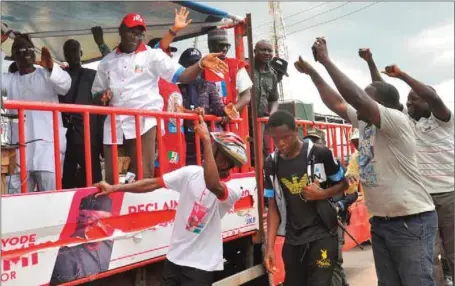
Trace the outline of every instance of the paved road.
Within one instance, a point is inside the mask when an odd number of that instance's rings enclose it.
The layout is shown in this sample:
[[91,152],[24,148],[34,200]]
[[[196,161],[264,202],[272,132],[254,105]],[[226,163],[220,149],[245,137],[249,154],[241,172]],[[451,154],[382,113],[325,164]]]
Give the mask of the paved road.
[[356,248],[343,253],[344,260],[343,264],[348,280],[350,286],[377,286],[377,281],[374,263],[372,250],[371,245],[364,245],[364,249],[363,252],[360,248]]

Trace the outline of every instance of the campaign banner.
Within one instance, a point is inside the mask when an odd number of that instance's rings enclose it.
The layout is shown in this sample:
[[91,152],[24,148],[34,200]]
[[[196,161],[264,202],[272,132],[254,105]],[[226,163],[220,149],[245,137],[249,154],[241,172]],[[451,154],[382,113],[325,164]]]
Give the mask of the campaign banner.
[[[180,202],[178,193],[168,189],[160,189],[153,192],[137,194],[131,193],[115,193],[108,196],[94,197],[97,188],[88,188],[17,195],[3,196],[1,212],[2,227],[1,246],[2,258],[1,285],[9,286],[20,285],[57,285],[90,276],[95,277],[100,273],[164,255],[169,250],[175,212]],[[222,221],[223,239],[259,229],[258,208],[258,200],[254,175],[231,179],[226,183],[229,188],[239,190],[243,196],[224,217]]]

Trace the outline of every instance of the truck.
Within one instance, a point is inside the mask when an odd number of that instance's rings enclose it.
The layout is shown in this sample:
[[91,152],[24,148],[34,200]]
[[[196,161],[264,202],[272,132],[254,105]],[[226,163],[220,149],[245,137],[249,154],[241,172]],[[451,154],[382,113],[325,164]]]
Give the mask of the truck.
[[[86,258],[98,261],[99,268],[69,278],[66,285],[158,285],[165,256],[169,247],[175,211],[178,205],[178,193],[172,190],[164,189],[142,194],[117,193],[110,195],[111,205],[109,216],[92,222],[84,237],[73,236],[76,230],[85,227],[80,222],[80,207],[84,200],[97,192],[87,166],[86,187],[67,190],[62,189],[61,179],[62,161],[60,154],[60,140],[63,131],[58,127],[58,118],[61,112],[78,113],[83,114],[85,147],[90,145],[89,114],[112,115],[111,126],[115,130],[115,115],[130,115],[135,117],[137,136],[140,131],[140,118],[144,116],[155,116],[160,127],[161,121],[172,118],[178,119],[197,120],[196,116],[191,114],[161,112],[68,104],[55,104],[27,101],[16,101],[5,99],[1,109],[17,111],[17,118],[13,120],[2,113],[2,123],[17,124],[20,142],[2,142],[2,182],[6,176],[20,176],[21,194],[7,194],[6,185],[2,184],[1,211],[1,285],[10,286],[49,285],[57,257],[62,249],[73,249],[76,257],[88,245],[104,245],[104,252],[97,257]],[[159,2],[103,2],[99,1],[79,2],[44,2],[3,1],[1,11],[2,21],[7,23],[9,29],[29,34],[36,47],[47,46],[57,64],[64,62],[62,45],[69,37],[78,40],[84,49],[83,64],[99,61],[101,56],[93,40],[90,28],[94,26],[102,26],[107,46],[114,47],[118,42],[118,22],[128,13],[140,13],[148,24],[145,42],[162,36],[172,25],[175,9],[185,6],[190,12],[193,23],[175,38],[175,42],[205,35],[214,28],[234,29],[235,57],[244,60],[248,50],[248,58],[253,59],[253,46],[251,14],[241,17],[191,1]],[[262,175],[263,157],[255,155],[257,164],[252,167],[250,156],[248,165],[234,170],[227,184],[241,191],[242,197],[222,220],[222,229],[224,260],[224,270],[217,273],[215,285],[278,285],[283,282],[284,268],[275,276],[269,278],[262,264],[262,247],[265,242],[265,214]],[[53,113],[54,148],[57,191],[27,193],[26,150],[25,131],[25,110],[38,110]],[[317,127],[326,131],[327,141],[336,156],[345,164],[345,153],[353,152],[344,134],[348,134],[351,127],[346,124],[298,120],[298,124],[304,135],[309,128]],[[255,113],[255,96],[252,88],[253,134],[249,134],[248,109],[243,109],[240,118],[231,122],[239,136],[251,144],[246,147],[256,149],[255,154],[259,154],[262,147],[261,125],[267,123],[267,118],[256,118]],[[368,240],[369,228],[363,201],[359,200],[353,207],[353,224],[348,227],[360,242]],[[160,148],[164,143],[159,128],[157,132],[159,166],[166,166],[167,154]],[[116,184],[121,180],[122,166],[113,163]],[[212,127],[222,119],[207,114],[204,118]],[[197,164],[201,164],[200,141],[196,135]],[[8,40],[1,46],[8,58],[12,41]],[[115,134],[113,134],[112,158],[118,158]],[[276,240],[277,259],[281,257],[280,246],[283,240]],[[93,263],[82,258],[80,265]],[[254,61],[250,61],[249,73],[253,71]],[[181,126],[180,120],[175,120],[177,131]],[[90,148],[86,148],[86,159],[90,158]],[[347,249],[354,247],[347,237]],[[142,179],[140,163],[137,179]],[[159,170],[160,174],[168,172],[164,167]],[[108,259],[103,268],[99,262]]]

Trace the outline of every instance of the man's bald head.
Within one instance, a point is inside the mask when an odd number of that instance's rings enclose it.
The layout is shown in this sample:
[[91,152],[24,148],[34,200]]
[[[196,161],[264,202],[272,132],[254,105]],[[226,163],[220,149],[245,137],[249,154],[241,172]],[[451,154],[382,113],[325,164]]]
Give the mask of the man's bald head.
[[255,57],[256,62],[263,64],[267,64],[271,61],[273,54],[273,48],[272,43],[268,40],[261,40],[256,43],[254,51]]

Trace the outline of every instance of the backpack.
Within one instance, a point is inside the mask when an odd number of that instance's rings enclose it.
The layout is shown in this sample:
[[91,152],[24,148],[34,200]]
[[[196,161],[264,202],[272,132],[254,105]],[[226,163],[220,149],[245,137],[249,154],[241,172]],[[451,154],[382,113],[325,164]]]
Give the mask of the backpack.
[[[337,236],[338,226],[337,210],[330,199],[316,201],[316,210],[322,223],[327,229],[332,236]],[[313,153],[313,147],[308,154],[309,142],[305,140],[303,145],[304,153],[306,156],[307,165],[306,170],[311,172],[308,174],[309,182],[310,184],[314,182],[316,178],[314,171],[315,157]],[[279,158],[279,150],[275,150],[274,154],[272,167],[273,177],[276,178],[277,174]]]

